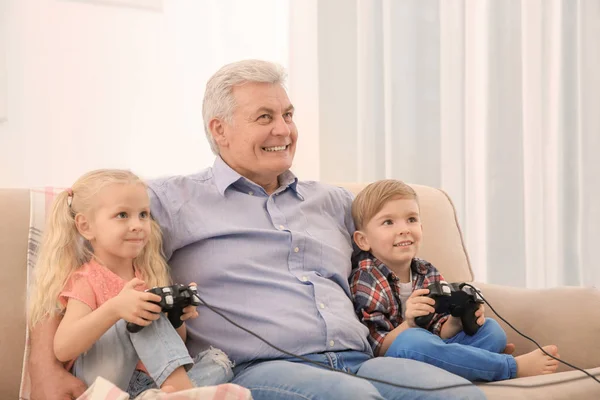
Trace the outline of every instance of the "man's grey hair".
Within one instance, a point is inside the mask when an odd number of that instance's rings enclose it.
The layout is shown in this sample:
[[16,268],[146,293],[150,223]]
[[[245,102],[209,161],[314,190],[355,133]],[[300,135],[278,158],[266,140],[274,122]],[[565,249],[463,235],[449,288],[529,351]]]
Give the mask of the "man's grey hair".
[[202,113],[203,117],[206,136],[215,155],[219,155],[219,148],[210,131],[209,124],[213,118],[219,118],[231,124],[236,104],[232,89],[236,86],[249,82],[279,84],[285,88],[286,73],[283,67],[278,64],[261,60],[244,60],[237,62],[225,65],[212,76],[207,83],[203,101]]

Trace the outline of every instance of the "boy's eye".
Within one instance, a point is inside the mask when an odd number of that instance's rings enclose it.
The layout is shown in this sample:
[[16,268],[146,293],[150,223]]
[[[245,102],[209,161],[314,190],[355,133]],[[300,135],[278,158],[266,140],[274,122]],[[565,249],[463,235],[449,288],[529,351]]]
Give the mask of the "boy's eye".
[[409,220],[409,222],[414,223],[418,222],[418,218],[416,217],[410,217]]
[[119,218],[127,218],[127,213],[125,212],[121,212],[117,214],[116,217]]
[[393,223],[394,222],[390,219],[385,219],[387,220],[383,221],[383,225],[392,225]]
[[142,211],[140,214],[140,218],[145,219],[149,217],[149,213],[146,211]]

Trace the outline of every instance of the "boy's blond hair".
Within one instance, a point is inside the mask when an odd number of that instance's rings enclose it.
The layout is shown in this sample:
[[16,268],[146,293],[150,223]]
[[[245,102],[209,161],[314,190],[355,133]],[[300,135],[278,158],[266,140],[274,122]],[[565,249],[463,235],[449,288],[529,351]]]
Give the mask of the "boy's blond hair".
[[384,206],[389,201],[396,198],[405,199],[413,199],[418,202],[417,195],[413,188],[401,181],[390,179],[380,180],[370,184],[359,193],[353,201],[351,210],[356,230],[361,230]]
[[[45,318],[62,312],[65,308],[58,301],[58,297],[72,273],[95,257],[89,244],[81,235],[76,227],[75,218],[78,213],[93,215],[96,198],[101,189],[113,184],[137,184],[146,186],[142,180],[131,172],[126,170],[106,169],[89,172],[78,179],[71,188],[58,194],[53,203],[51,212],[46,221],[40,253],[34,271],[34,279],[28,309],[29,324],[30,328]],[[157,222],[151,219],[151,232],[145,247],[134,261],[135,267],[139,269],[147,287],[162,286],[170,283],[168,267],[162,252],[162,238],[160,228]]]

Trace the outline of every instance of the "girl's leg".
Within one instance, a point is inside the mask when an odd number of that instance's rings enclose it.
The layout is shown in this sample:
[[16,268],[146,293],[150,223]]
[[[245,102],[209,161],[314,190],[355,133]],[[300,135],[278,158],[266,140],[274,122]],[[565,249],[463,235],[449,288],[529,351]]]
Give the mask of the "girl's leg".
[[411,328],[401,333],[392,344],[385,355],[392,357],[406,358],[428,363],[436,366],[472,381],[478,380],[493,381],[507,379],[516,376],[517,366],[513,357],[505,354],[500,354],[472,346],[455,343],[447,343],[439,337],[422,328]]
[[198,387],[203,386],[213,386],[229,382],[233,378],[232,363],[223,351],[211,347],[211,348],[200,353],[194,358],[194,366],[187,372],[194,385]]
[[181,390],[194,387],[186,372],[185,368],[191,368],[193,362],[183,341],[164,314],[161,314],[160,318],[136,333],[129,333],[130,340],[140,359],[157,385],[161,387],[165,384],[174,386],[177,390]]
[[78,357],[75,362],[72,371],[73,375],[81,379],[89,386],[93,383],[99,375],[107,379],[123,390],[127,390],[129,382],[138,361],[138,357],[125,329],[125,321],[121,320],[110,328],[88,351]]

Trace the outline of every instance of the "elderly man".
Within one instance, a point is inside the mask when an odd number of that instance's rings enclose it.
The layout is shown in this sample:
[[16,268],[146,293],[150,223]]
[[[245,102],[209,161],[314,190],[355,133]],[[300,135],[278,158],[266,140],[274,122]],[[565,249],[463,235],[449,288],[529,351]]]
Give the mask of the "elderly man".
[[[345,190],[315,182],[300,182],[290,170],[295,152],[298,134],[294,121],[294,109],[284,88],[284,71],[276,64],[255,60],[247,60],[223,66],[208,82],[204,98],[203,113],[207,137],[217,157],[212,167],[194,175],[173,177],[149,183],[153,214],[163,229],[165,250],[176,282],[198,282],[201,298],[232,320],[290,354],[285,354],[228,322],[205,306],[200,306],[198,318],[188,323],[188,346],[192,355],[213,346],[223,349],[236,364],[234,382],[250,389],[255,399],[341,399],[484,398],[483,394],[466,380],[429,365],[411,360],[373,357],[367,338],[368,331],[354,315],[347,279],[351,271],[352,233],[354,229],[350,212],[352,196]],[[34,388],[48,378],[39,376],[39,366],[63,386],[58,393],[78,393],[80,383],[64,374],[42,347],[55,328],[50,322],[33,335],[33,374]],[[456,385],[460,387],[435,391],[415,390]],[[393,383],[397,386],[376,382],[364,378],[375,378]]]

